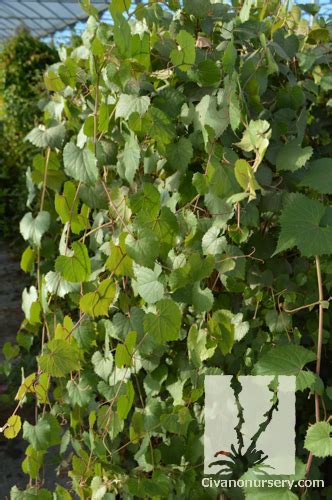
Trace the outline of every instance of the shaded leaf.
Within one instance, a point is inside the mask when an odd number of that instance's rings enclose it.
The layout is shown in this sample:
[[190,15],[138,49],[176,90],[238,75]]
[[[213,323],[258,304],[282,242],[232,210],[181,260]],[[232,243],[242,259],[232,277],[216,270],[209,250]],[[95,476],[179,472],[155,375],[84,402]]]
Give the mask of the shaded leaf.
[[147,334],[150,335],[160,343],[161,343],[178,339],[181,323],[181,313],[175,302],[170,299],[162,299],[156,303],[157,314],[149,313],[145,316],[144,323],[144,328]]

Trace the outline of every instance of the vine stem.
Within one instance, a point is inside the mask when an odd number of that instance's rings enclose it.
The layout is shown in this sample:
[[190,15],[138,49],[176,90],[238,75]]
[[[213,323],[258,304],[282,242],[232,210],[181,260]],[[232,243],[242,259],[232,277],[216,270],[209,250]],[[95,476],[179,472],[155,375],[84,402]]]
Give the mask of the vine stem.
[[45,166],[43,182],[43,187],[41,197],[40,207],[40,211],[42,211],[44,206],[45,195],[46,191],[46,186],[48,173],[48,169],[50,157],[51,149],[52,148],[48,147],[46,153]]
[[[323,336],[323,322],[324,312],[323,303],[324,299],[323,290],[323,285],[321,269],[320,260],[319,256],[315,256],[318,289],[319,295],[319,315],[318,330],[317,345],[316,368],[316,375],[319,376],[321,367],[321,359]],[[317,391],[315,391],[315,418],[316,422],[320,422],[319,399],[319,395]],[[310,452],[308,458],[306,466],[306,470],[305,475],[308,476],[311,466],[313,458],[312,452]]]

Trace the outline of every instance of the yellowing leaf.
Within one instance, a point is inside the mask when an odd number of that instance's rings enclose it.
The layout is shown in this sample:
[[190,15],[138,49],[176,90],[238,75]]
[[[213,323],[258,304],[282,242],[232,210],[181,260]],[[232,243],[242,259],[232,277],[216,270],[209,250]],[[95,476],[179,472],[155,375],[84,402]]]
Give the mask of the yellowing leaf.
[[92,317],[104,316],[108,316],[108,311],[110,307],[116,296],[116,286],[111,279],[104,279],[100,284],[95,292],[90,292],[84,295],[80,300],[80,306],[83,312],[88,315]]
[[244,190],[246,192],[250,192],[250,199],[255,199],[256,195],[255,191],[261,188],[260,187],[255,178],[255,176],[252,168],[247,161],[241,159],[236,161],[234,173],[237,181]]
[[20,416],[16,415],[12,415],[12,416],[8,418],[6,425],[7,426],[4,431],[4,434],[7,439],[12,439],[16,437],[20,431],[21,429],[21,420]]

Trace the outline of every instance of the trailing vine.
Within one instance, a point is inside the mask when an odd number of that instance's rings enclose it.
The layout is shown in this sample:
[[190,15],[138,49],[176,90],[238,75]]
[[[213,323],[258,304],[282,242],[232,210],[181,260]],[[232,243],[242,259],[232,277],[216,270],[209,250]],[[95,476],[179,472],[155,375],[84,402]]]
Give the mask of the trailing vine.
[[[22,306],[26,317],[17,338],[23,358],[28,351],[36,355],[33,369],[24,375],[16,396],[17,405],[2,429],[7,438],[15,438],[22,429],[28,445],[22,467],[31,480],[26,492],[12,488],[12,498],[53,498],[43,484],[43,464],[56,455],[57,467],[64,472],[68,483],[56,486],[54,498],[190,498],[217,498],[221,491],[203,488],[204,375],[296,375],[297,396],[297,453],[296,478],[324,476],[324,459],[331,455],[330,416],[332,405],[332,386],[328,368],[330,313],[331,275],[332,221],[331,217],[332,165],[328,126],[331,122],[331,25],[317,16],[309,23],[306,6],[289,8],[281,2],[235,2],[231,5],[200,0],[153,2],[130,9],[130,0],[112,0],[110,7],[114,26],[99,22],[93,6],[83,2],[90,16],[80,46],[60,49],[60,62],[48,68],[44,78],[52,106],[44,102],[44,121],[27,134],[27,140],[40,150],[33,163],[32,178],[40,196],[21,220],[20,231],[27,244],[21,260],[22,269],[31,274],[31,286],[23,291]],[[279,490],[285,498],[315,498],[315,492]],[[21,420],[22,406],[35,403],[35,419]],[[262,453],[250,448],[247,463],[259,465]],[[224,491],[229,498],[254,498],[250,492]],[[264,498],[275,498],[276,492],[263,489]],[[277,405],[274,401],[264,425]]]

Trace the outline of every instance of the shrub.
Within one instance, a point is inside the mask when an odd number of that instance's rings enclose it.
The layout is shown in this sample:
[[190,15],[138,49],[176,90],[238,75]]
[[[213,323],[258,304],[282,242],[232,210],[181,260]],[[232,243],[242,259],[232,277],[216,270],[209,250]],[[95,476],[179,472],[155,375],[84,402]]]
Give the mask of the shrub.
[[23,28],[13,37],[5,42],[0,51],[1,108],[0,112],[1,126],[0,149],[0,174],[1,178],[0,199],[0,213],[1,217],[0,230],[7,236],[14,234],[14,227],[18,228],[18,222],[26,208],[26,172],[36,151],[34,147],[23,139],[28,132],[42,115],[37,102],[42,97],[44,90],[42,75],[48,64],[54,63],[58,57],[56,51],[34,37]]
[[[81,498],[217,498],[217,489],[202,489],[204,376],[208,374],[237,374],[295,375],[297,379],[297,477],[320,477],[324,470],[323,458],[330,454],[329,421],[317,422],[331,412],[331,380],[327,372],[326,353],[329,348],[332,228],[330,203],[332,166],[327,124],[330,120],[330,28],[319,17],[310,25],[297,6],[289,10],[280,2],[239,2],[229,5],[204,0],[155,2],[127,14],[130,2],[111,1],[114,27],[98,22],[91,6],[85,4],[91,14],[80,47],[61,51],[61,62],[49,68],[44,80],[53,97],[42,122],[27,137],[40,151],[33,163],[32,179],[41,194],[19,225],[27,246],[20,263],[36,282],[22,294],[26,318],[18,340],[24,352],[32,345],[38,353],[34,370],[26,374],[17,394],[17,401],[35,400],[37,421],[23,423],[23,436],[29,442],[22,468],[37,485],[28,491],[49,499],[52,494],[41,487],[42,467],[51,449],[58,466],[66,470],[72,486],[66,490],[58,485],[55,498],[70,498],[73,492]],[[20,405],[2,429],[12,439],[21,430]],[[295,492],[264,490],[259,493],[269,500],[277,494],[296,499]],[[227,491],[229,498],[243,498],[243,492]],[[14,487],[13,498],[26,498]]]

